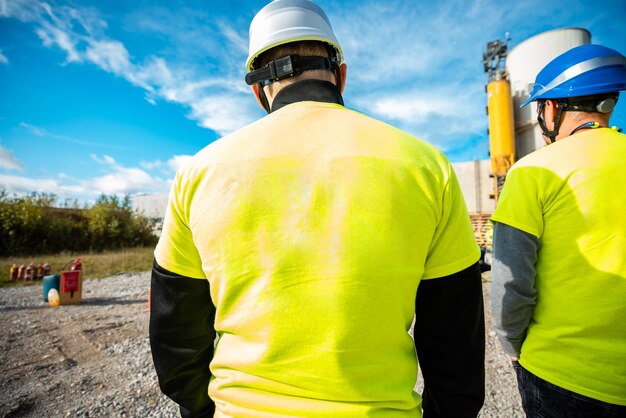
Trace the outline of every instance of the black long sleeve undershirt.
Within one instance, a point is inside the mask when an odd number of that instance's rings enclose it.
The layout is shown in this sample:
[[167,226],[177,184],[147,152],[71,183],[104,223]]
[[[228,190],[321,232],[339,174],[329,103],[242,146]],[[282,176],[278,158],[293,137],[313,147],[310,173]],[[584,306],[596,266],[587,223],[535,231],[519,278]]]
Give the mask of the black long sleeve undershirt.
[[484,310],[480,269],[478,262],[470,267],[452,275],[437,279],[423,280],[419,285],[416,300],[416,321],[414,331],[415,345],[424,379],[423,404],[424,418],[457,418],[476,417],[484,403],[485,381],[484,361],[485,339]]
[[208,395],[208,387],[211,376],[209,365],[214,355],[214,342],[216,333],[214,327],[215,309],[210,296],[210,287],[208,281],[189,278],[168,271],[160,266],[155,260],[152,268],[149,334],[153,360],[162,392],[178,404],[183,418],[196,418],[213,417],[215,405]]

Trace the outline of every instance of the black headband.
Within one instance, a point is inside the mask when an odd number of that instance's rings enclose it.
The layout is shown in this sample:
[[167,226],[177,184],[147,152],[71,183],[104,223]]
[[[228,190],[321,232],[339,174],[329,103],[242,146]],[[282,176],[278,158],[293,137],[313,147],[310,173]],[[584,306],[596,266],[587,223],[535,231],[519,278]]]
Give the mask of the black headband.
[[333,71],[337,65],[335,60],[331,58],[315,56],[307,57],[301,57],[297,55],[290,55],[270,62],[264,67],[250,72],[246,74],[245,81],[249,85],[260,83],[266,85],[285,78],[299,75],[304,71],[317,69]]

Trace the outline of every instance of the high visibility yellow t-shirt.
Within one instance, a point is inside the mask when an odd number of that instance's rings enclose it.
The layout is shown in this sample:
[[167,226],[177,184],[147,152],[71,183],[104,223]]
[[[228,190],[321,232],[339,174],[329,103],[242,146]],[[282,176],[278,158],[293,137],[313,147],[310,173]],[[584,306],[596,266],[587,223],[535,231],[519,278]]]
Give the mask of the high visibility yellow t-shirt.
[[208,280],[216,310],[215,328],[220,337],[211,366],[213,377],[208,390],[217,407],[216,416],[337,416],[420,417],[421,398],[413,392],[418,370],[413,342],[407,332],[414,316],[416,291],[420,280],[451,275],[477,262],[479,254],[462,194],[451,165],[438,150],[404,132],[336,104],[301,102],[290,105],[206,147],[178,172],[173,186],[162,234],[154,256],[161,266],[180,275]]
[[493,219],[538,237],[540,242],[536,272],[537,303],[521,351],[520,363],[534,375],[563,388],[598,400],[626,406],[626,136],[608,127],[580,132],[535,152],[516,163],[508,175]]

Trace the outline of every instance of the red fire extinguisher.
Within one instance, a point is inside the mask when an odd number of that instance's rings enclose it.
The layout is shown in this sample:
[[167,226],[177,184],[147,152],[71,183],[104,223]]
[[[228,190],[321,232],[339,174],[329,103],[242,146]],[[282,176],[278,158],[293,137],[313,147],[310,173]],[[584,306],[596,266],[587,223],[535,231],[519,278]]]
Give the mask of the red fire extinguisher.
[[36,268],[36,280],[43,280],[44,274],[44,269],[42,264],[39,264]]
[[25,273],[25,280],[28,281],[32,281],[34,277],[35,271],[35,267],[34,263],[31,262],[26,268]]
[[80,258],[76,258],[71,265],[70,268],[71,271],[80,270],[82,270],[82,264]]

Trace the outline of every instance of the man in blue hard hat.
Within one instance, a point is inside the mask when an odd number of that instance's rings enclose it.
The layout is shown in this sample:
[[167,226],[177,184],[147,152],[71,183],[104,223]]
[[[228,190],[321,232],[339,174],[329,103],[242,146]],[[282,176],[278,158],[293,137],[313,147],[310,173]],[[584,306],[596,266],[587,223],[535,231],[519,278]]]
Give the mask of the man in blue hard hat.
[[626,89],[626,58],[617,51],[598,45],[589,44],[570,49],[547,64],[537,76],[529,98],[522,106],[537,101],[538,122],[548,145],[517,162],[508,174],[494,216],[494,261],[492,267],[492,308],[495,329],[504,349],[511,357],[516,372],[524,409],[528,417],[626,417],[626,192],[626,137],[619,128],[609,126],[609,119],[618,100],[619,92]]
[[[342,94],[347,74],[342,51],[323,10],[308,0],[273,0],[252,19],[246,80],[268,116],[207,146],[176,174],[152,272],[150,334],[153,359],[162,391],[179,404],[184,417],[421,417],[477,417],[484,400],[484,319],[479,254],[462,194],[451,164],[439,150],[405,132],[344,107]],[[414,392],[419,360],[425,383],[423,396]]]

